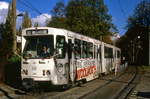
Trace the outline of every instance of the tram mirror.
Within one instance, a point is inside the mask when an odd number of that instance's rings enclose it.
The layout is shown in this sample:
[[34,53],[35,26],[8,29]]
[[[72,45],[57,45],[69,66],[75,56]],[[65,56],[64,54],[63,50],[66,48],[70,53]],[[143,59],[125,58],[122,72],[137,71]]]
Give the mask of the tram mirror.
[[62,54],[62,49],[60,48],[56,48],[58,49],[55,49],[53,57],[56,57]]

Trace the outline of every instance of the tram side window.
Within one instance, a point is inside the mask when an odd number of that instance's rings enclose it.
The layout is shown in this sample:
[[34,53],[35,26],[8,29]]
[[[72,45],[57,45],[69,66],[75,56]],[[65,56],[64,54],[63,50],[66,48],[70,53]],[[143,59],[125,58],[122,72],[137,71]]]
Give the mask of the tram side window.
[[72,45],[72,40],[70,39],[68,39],[68,58],[71,59],[72,57],[72,50],[73,52]]
[[107,58],[108,58],[108,47],[104,47],[104,57]]
[[98,58],[98,53],[97,52],[98,48],[97,45],[94,45],[94,59]]
[[111,48],[105,47],[104,50],[104,54],[105,58],[113,58],[113,49]]
[[117,58],[120,58],[121,56],[121,55],[120,51],[117,51]]
[[109,48],[109,58],[113,58],[113,49],[111,48]]
[[93,58],[93,43],[88,42],[87,45],[87,58]]
[[82,58],[87,58],[88,55],[86,54],[88,53],[87,48],[87,42],[86,41],[82,41]]
[[81,40],[75,39],[75,43],[74,54],[76,59],[77,59],[81,58]]
[[56,39],[56,48],[57,52],[60,48],[61,51],[61,54],[58,55],[57,58],[65,58],[66,50],[66,45],[65,36],[57,36]]
[[99,52],[99,57],[101,60],[101,45],[99,45],[98,54]]

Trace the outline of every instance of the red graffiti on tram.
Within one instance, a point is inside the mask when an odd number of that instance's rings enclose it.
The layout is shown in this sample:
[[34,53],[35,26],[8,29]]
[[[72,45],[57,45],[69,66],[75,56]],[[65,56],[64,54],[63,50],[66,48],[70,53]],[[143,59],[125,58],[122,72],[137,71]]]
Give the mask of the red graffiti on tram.
[[82,78],[89,76],[91,74],[95,73],[96,71],[96,66],[90,66],[88,67],[79,69],[78,71],[77,69],[77,79],[80,80]]

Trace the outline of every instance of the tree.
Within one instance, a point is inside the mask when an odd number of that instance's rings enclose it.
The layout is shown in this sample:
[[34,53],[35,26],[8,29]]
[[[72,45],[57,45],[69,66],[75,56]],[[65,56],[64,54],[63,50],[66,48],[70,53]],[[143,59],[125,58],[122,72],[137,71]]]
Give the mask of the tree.
[[8,16],[7,14],[6,22],[5,24],[1,24],[0,27],[0,31],[2,34],[2,47],[0,49],[0,59],[1,57],[0,64],[0,81],[4,81],[5,80],[4,77],[5,79],[5,74],[4,70],[5,71],[4,69],[6,64],[9,57],[11,57],[12,54],[13,56],[13,41],[12,26],[12,20],[11,22],[12,17],[12,13],[11,4],[9,6]]
[[67,24],[69,24],[70,28],[70,30],[81,33],[81,34],[96,38],[97,39],[99,39],[101,35],[107,35],[111,34],[109,30],[111,26],[110,21],[111,23],[111,16],[107,14],[107,8],[104,4],[103,0],[72,0],[68,5],[66,9],[67,9],[66,14],[67,20]]
[[63,2],[59,2],[57,3],[56,4],[56,5],[51,12],[52,12],[53,17],[65,17],[65,6]]
[[131,27],[132,27],[136,25],[145,26],[150,26],[150,1],[148,0],[143,0],[143,1],[139,3],[136,7],[133,15],[129,17],[128,24],[129,29]]
[[81,34],[96,38],[96,39],[100,39],[100,36],[105,35],[111,35],[110,29],[114,29],[115,26],[111,23],[111,16],[107,14],[108,10],[107,8],[104,4],[103,0],[70,0],[67,6],[65,6],[62,4],[56,4],[56,5],[53,10],[53,16],[51,21],[50,21],[48,26],[50,26],[60,28],[64,28]]
[[61,28],[66,28],[67,30],[67,26],[66,21],[68,19],[61,17],[52,17],[52,20],[46,25],[50,27]]
[[113,42],[111,38],[112,38],[112,36],[106,35],[104,35],[102,39],[102,41],[108,43],[109,44],[113,44]]
[[[128,18],[128,23],[127,28],[129,29],[134,28],[138,27],[136,28],[142,28],[149,27],[150,25],[150,1],[148,0],[144,0],[140,2],[136,7],[134,11],[134,14]],[[132,35],[132,37],[135,36],[140,35],[142,35],[138,33],[140,32],[134,32],[127,35]]]
[[23,19],[22,28],[25,29],[23,28],[28,28],[32,26],[32,23],[30,18],[29,17],[28,12],[25,12],[25,16],[24,14]]
[[[136,7],[134,11],[133,15],[128,18],[127,31],[125,34],[125,36],[119,41],[118,45],[121,46],[122,49],[122,51],[126,51],[130,52],[126,54],[129,55],[126,57],[130,58],[135,57],[135,61],[132,61],[132,63],[137,63],[141,65],[146,65],[147,54],[148,50],[148,35],[150,23],[150,1],[148,0],[144,0],[140,2]],[[124,45],[122,46],[120,45]]]
[[34,24],[34,27],[38,27],[39,25],[38,21],[37,23],[36,21]]
[[[0,54],[0,59],[1,57],[0,64],[0,82],[3,82],[4,80],[4,67],[3,62],[4,64],[3,56],[5,56],[1,53],[3,53],[3,49],[2,49],[4,45],[3,42],[4,41],[1,41]],[[4,24],[0,24],[0,33],[2,33],[3,35],[4,29]]]
[[66,22],[66,16],[65,18],[66,14],[65,12],[66,12],[65,8],[66,10],[64,3],[63,2],[59,2],[57,3],[56,4],[56,5],[51,12],[52,12],[52,18],[47,24],[47,26],[51,27],[62,28],[66,28],[67,27]]

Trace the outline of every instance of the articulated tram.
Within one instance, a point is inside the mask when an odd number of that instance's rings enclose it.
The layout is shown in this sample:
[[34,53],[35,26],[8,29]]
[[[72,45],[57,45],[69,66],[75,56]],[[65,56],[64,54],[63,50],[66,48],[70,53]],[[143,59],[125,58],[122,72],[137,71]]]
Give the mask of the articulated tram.
[[100,74],[104,73],[108,73],[115,69],[115,68],[120,66],[121,56],[121,50],[118,48],[114,46],[86,36],[79,34],[63,29],[54,28],[48,27],[35,27],[31,28],[28,28],[23,30],[22,35],[22,55],[23,53],[21,68],[21,75],[24,87],[31,84],[31,82],[49,82],[53,85],[61,85],[72,84],[76,82],[84,80],[89,81],[98,78]]

